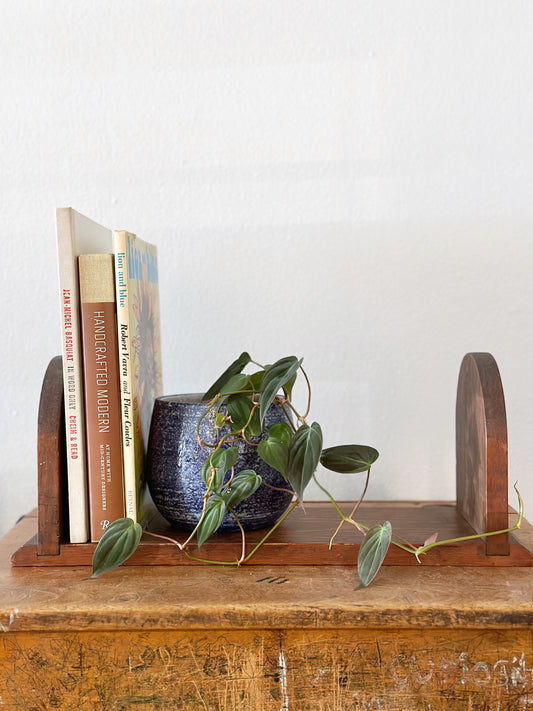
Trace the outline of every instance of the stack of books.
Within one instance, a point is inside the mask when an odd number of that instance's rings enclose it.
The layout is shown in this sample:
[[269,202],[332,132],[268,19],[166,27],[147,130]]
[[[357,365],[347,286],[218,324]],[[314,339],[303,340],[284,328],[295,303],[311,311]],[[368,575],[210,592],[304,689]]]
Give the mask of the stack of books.
[[144,490],[142,474],[154,399],[162,394],[162,381],[157,254],[156,247],[125,231],[107,229],[70,208],[58,208],[56,212],[61,318],[68,486],[69,537],[72,543],[98,541],[106,527],[114,520],[126,516],[135,521],[142,521]]

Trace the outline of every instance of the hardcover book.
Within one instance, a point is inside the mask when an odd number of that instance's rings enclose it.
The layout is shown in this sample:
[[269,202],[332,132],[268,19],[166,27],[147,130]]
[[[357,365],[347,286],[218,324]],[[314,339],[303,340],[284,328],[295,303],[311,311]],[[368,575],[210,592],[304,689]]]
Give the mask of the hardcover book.
[[114,231],[115,273],[118,329],[121,402],[126,516],[135,521],[142,521],[145,486],[142,476],[154,399],[162,394],[162,379],[157,250],[155,246],[125,231]]
[[118,349],[113,254],[102,254],[79,255],[79,273],[85,412],[90,534],[91,541],[98,541],[109,524],[124,515],[123,469],[120,396],[118,366]]
[[86,465],[81,345],[79,308],[78,271],[77,257],[82,253],[113,252],[112,231],[85,217],[71,208],[57,208],[56,213],[57,239],[62,341],[63,371],[65,402],[66,440],[68,484],[69,535],[72,543],[86,542],[89,537],[87,471]]

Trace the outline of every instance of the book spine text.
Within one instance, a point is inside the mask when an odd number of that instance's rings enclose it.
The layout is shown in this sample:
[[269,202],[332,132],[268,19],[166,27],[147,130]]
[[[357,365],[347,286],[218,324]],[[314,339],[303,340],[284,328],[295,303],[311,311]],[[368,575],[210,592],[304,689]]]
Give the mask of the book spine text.
[[114,275],[113,258],[111,254],[79,256],[81,314],[84,378],[90,526],[91,540],[98,541],[109,523],[124,516],[123,469],[118,359],[117,322],[114,295]]

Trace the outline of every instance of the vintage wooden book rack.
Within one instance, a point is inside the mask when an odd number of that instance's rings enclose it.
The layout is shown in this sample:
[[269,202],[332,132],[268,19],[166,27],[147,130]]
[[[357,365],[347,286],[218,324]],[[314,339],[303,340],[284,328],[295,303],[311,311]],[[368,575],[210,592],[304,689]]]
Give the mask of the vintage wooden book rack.
[[[463,358],[458,383],[456,410],[456,502],[364,502],[358,513],[358,520],[370,525],[390,520],[395,535],[416,545],[421,544],[436,530],[441,540],[508,528],[507,430],[504,396],[497,364],[489,353],[470,353]],[[72,544],[68,542],[66,491],[65,433],[61,356],[56,356],[50,363],[44,378],[38,415],[38,533],[12,555],[13,566],[44,566],[91,565],[95,544]],[[330,549],[329,540],[340,519],[330,503],[308,502],[304,511],[296,509],[246,564],[301,565],[355,564],[361,535],[351,526],[345,523]],[[533,566],[533,555],[510,533],[438,547],[420,559],[423,565],[488,566]],[[135,565],[196,565],[170,542],[144,535],[136,552],[126,563]],[[241,539],[238,533],[215,536],[202,546],[201,557],[213,560],[238,560],[241,549]],[[390,565],[418,565],[415,556],[391,545],[384,562]],[[161,517],[155,516],[149,529],[183,541],[184,532],[171,531],[169,526]],[[260,531],[247,534],[247,547],[250,551],[266,532]],[[190,546],[191,553],[197,554],[196,546]],[[353,506],[345,504],[346,514]]]

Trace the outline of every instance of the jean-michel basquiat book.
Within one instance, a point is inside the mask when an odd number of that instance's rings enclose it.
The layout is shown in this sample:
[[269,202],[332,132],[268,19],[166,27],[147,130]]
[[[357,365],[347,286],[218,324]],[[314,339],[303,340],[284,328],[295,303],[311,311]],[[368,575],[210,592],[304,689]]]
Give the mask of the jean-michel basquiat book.
[[86,253],[113,251],[112,231],[89,219],[71,208],[56,209],[57,245],[61,316],[61,326],[65,407],[68,493],[69,537],[72,543],[87,542],[89,535],[86,450],[79,302],[78,269],[78,255]]
[[114,235],[120,383],[121,393],[122,425],[126,516],[136,521],[142,519],[143,501],[145,490],[142,476],[154,399],[162,394],[162,379],[157,250],[155,246],[125,231],[115,231]]

